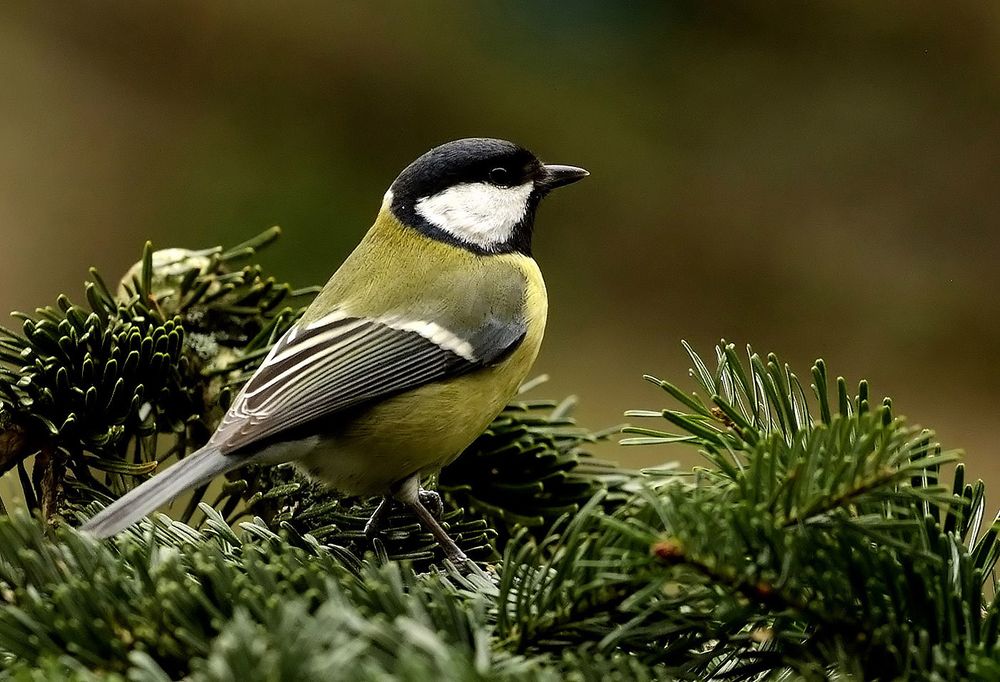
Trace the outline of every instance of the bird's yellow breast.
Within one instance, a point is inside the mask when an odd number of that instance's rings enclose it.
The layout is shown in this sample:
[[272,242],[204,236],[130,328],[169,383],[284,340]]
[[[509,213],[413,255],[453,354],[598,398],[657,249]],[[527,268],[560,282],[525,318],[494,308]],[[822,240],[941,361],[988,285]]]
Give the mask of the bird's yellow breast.
[[[474,326],[484,307],[519,316],[525,324],[525,337],[513,351],[497,363],[453,378],[428,384],[336,417],[320,444],[300,460],[309,473],[348,494],[382,494],[394,483],[418,472],[432,472],[454,459],[479,436],[512,398],[529,373],[541,345],[547,314],[547,297],[544,282],[534,259],[522,254],[479,255],[435,241],[397,224],[391,216],[382,215],[357,251],[343,265],[314,304],[319,311],[336,306],[353,315],[406,314],[447,324],[452,332],[462,335],[464,326]],[[317,314],[310,309],[305,313],[304,324]],[[387,262],[395,273],[384,272]]]

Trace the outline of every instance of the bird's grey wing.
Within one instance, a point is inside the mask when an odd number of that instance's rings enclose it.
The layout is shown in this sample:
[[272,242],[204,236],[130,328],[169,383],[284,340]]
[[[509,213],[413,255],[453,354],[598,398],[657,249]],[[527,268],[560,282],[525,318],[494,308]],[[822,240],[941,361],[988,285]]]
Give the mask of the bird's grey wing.
[[281,338],[235,400],[209,443],[223,453],[233,453],[311,421],[363,403],[467,372],[497,362],[515,349],[525,337],[524,321],[489,318],[474,331],[461,337],[432,322],[407,320],[396,317],[368,319],[334,313],[303,327],[295,327]]

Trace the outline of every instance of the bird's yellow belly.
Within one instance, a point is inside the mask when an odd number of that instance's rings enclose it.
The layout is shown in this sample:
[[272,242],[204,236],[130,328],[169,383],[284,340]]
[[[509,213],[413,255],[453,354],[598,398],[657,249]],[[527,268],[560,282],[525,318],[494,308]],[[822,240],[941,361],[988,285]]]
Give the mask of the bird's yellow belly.
[[544,325],[543,319],[532,321],[523,342],[510,356],[497,365],[449,380],[429,384],[393,397],[361,411],[333,427],[298,463],[310,475],[346,494],[361,495],[386,494],[392,485],[416,473],[425,474],[432,473],[453,460],[477,438],[513,397],[526,377],[539,349]]

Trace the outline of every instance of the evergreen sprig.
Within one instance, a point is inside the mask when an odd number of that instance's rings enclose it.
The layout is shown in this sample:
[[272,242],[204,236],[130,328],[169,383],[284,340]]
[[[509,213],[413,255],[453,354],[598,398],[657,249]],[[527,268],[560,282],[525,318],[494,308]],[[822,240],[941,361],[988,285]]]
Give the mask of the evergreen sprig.
[[[22,333],[0,329],[0,475],[16,465],[27,505],[49,517],[61,511],[64,493],[72,501],[89,499],[95,494],[114,496],[131,487],[132,478],[149,474],[164,460],[182,456],[211,432],[242,368],[253,362],[294,319],[297,310],[280,304],[314,290],[296,290],[264,275],[259,266],[233,267],[279,236],[280,230],[273,228],[233,249],[154,251],[148,242],[141,257],[114,292],[93,268],[85,286],[88,308],[74,304],[63,294],[55,306],[39,308],[34,315],[15,313],[22,321]],[[33,478],[28,478],[26,460],[37,454]]]
[[[852,398],[839,378],[835,410],[826,397],[827,377],[823,362],[814,364],[812,389],[819,414],[814,415],[799,380],[772,355],[765,361],[751,352],[745,365],[725,342],[717,350],[717,368],[711,371],[691,349],[694,374],[714,407],[670,383],[652,380],[691,410],[655,412],[687,433],[633,427],[625,430],[642,435],[628,443],[688,441],[697,445],[711,465],[686,477],[670,471],[659,472],[651,492],[640,497],[637,506],[612,517],[615,527],[633,534],[663,566],[683,600],[669,605],[670,613],[682,606],[688,626],[672,632],[700,655],[685,662],[684,670],[746,678],[782,670],[820,679],[833,667],[866,679],[981,679],[998,674],[998,602],[988,596],[998,554],[997,525],[980,535],[985,502],[983,483],[965,484],[963,467],[958,466],[950,489],[940,484],[941,466],[957,461],[956,452],[942,452],[929,431],[912,428],[893,416],[889,400],[873,411],[866,382]],[[668,615],[658,608],[651,612],[658,620]],[[653,416],[646,410],[633,416]]]
[[[439,486],[458,507],[469,509],[482,516],[505,539],[521,528],[530,528],[541,538],[560,517],[575,513],[599,492],[618,493],[636,474],[593,456],[585,449],[588,445],[604,439],[620,427],[593,433],[577,426],[570,415],[576,399],[570,398],[558,404],[547,401],[513,401],[478,440],[454,462],[443,469],[439,478]],[[546,377],[541,377],[522,388],[523,394],[541,383]],[[617,501],[621,497],[614,493],[610,498]]]
[[[14,561],[0,561],[4,607],[0,612],[0,659],[5,663],[3,676],[14,677],[34,668],[131,674],[132,679],[174,679],[189,674],[203,680],[292,679],[329,679],[330,672],[342,669],[350,679],[373,679],[376,672],[391,672],[398,667],[441,673],[473,668],[475,650],[485,645],[472,636],[484,617],[485,599],[475,577],[449,580],[429,574],[421,577],[393,562],[378,568],[369,564],[356,573],[317,543],[289,544],[260,523],[246,523],[240,537],[208,507],[209,521],[201,532],[165,518],[157,528],[145,522],[143,532],[129,532],[116,540],[114,549],[64,527],[53,540],[23,514],[0,523],[0,546],[20,548]],[[409,654],[405,660],[396,659],[401,650]]]

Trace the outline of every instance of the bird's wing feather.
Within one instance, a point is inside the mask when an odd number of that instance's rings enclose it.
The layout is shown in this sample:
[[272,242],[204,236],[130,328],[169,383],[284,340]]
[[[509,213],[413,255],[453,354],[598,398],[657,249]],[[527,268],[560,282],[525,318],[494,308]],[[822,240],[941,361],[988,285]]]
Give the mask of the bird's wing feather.
[[373,319],[353,317],[335,312],[304,327],[295,327],[280,339],[237,398],[210,442],[223,453],[231,453],[279,435],[285,431],[356,405],[470,371],[496,362],[517,347],[525,333],[524,323],[489,318],[472,334],[463,339],[433,322],[407,320],[396,317]]

